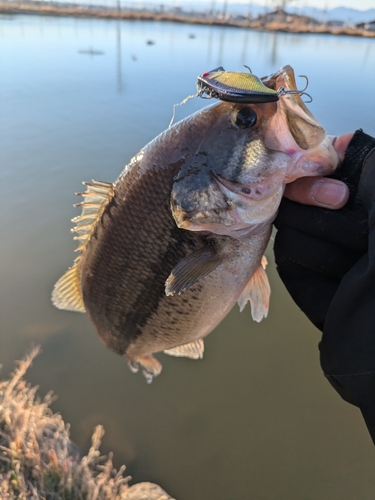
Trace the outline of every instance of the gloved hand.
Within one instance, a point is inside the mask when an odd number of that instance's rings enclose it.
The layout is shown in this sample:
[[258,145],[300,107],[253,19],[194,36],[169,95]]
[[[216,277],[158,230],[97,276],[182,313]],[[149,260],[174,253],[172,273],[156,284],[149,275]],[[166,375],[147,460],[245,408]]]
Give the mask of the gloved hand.
[[345,400],[360,407],[372,437],[375,443],[375,228],[375,139],[357,130],[348,146],[343,163],[332,177],[343,181],[349,188],[349,200],[344,207],[337,211],[296,203],[287,199],[283,200],[275,225],[278,230],[275,241],[274,250],[278,272],[286,287],[296,303],[308,317],[324,333],[320,346],[322,368],[327,378]]

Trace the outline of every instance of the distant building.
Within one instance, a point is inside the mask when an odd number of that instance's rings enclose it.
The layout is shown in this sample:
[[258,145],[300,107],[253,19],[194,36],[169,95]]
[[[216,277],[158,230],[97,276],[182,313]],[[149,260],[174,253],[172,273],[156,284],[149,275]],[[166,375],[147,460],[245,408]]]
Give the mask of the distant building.
[[346,23],[343,21],[335,20],[331,20],[331,21],[326,22],[327,26],[334,27],[341,27],[345,26]]
[[260,23],[265,25],[271,23],[292,24],[310,26],[315,26],[321,24],[317,20],[311,17],[307,16],[289,13],[286,12],[282,9],[277,9],[277,10],[261,15],[257,19]]
[[372,21],[363,23],[356,24],[356,27],[360,29],[368,30],[369,31],[375,31],[375,20]]
[[248,16],[240,15],[232,15],[230,16],[232,20],[236,21],[241,22],[248,20],[249,18]]

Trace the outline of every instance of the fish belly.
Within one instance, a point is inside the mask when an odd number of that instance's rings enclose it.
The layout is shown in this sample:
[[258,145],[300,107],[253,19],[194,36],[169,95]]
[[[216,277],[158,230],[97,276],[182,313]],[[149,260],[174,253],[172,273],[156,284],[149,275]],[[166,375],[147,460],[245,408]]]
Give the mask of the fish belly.
[[135,360],[153,353],[166,350],[201,339],[207,335],[216,327],[235,305],[248,282],[259,266],[261,259],[269,238],[268,230],[261,235],[251,237],[246,243],[231,239],[226,248],[228,253],[218,268],[179,295],[169,296],[162,295],[157,308],[144,325],[142,329],[142,335],[128,346],[126,353],[127,358]]

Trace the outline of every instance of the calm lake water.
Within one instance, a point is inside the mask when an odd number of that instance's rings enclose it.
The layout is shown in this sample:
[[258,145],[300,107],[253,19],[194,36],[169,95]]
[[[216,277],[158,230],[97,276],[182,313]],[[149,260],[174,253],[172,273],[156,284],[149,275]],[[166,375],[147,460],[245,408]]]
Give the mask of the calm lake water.
[[[102,451],[114,450],[116,464],[126,463],[135,481],[150,480],[158,483],[179,500],[236,499],[276,500],[334,500],[373,499],[375,490],[373,446],[357,409],[343,402],[324,379],[320,371],[317,346],[320,335],[288,297],[274,269],[270,247],[270,280],[273,292],[269,318],[258,325],[251,321],[249,308],[240,315],[237,307],[207,339],[204,361],[193,361],[160,355],[165,370],[149,387],[142,376],[131,374],[124,360],[104,347],[86,316],[57,310],[49,302],[53,284],[73,262],[75,244],[70,233],[70,219],[78,214],[74,193],[81,190],[81,181],[95,179],[114,181],[126,163],[145,144],[168,126],[173,104],[194,93],[196,75],[220,65],[238,71],[247,63],[258,76],[270,74],[285,64],[292,64],[297,74],[309,75],[309,90],[315,101],[309,106],[330,134],[344,133],[360,127],[374,136],[375,40],[344,37],[249,32],[239,29],[172,24],[32,17],[0,18],[0,137],[1,243],[0,358],[5,376],[33,343],[42,344],[42,350],[27,378],[39,386],[41,395],[52,389],[59,396],[54,406],[72,426],[72,439],[85,450],[94,426],[100,423],[107,428]],[[177,109],[177,120],[206,104],[196,98]],[[80,53],[92,49],[102,55]]]

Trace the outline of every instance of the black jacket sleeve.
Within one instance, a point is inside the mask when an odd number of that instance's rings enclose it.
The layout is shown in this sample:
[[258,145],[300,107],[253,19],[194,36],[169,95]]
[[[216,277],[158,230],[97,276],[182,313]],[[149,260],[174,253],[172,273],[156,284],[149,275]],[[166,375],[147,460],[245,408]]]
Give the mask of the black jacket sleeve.
[[349,202],[343,209],[336,211],[302,205],[284,200],[275,224],[278,229],[274,249],[279,274],[296,303],[316,326],[324,332],[319,346],[321,366],[328,380],[344,399],[360,408],[372,438],[375,444],[375,140],[361,131],[357,131],[347,150],[344,162],[334,177],[346,182],[350,190]]

